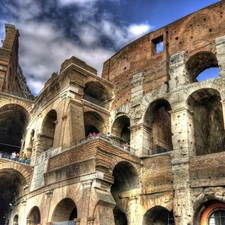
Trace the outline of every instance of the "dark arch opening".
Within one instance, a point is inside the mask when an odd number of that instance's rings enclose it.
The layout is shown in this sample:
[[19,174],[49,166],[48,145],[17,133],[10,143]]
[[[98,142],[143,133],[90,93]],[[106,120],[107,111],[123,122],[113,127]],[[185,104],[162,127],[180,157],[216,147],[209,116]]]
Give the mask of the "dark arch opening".
[[15,215],[13,219],[13,225],[18,225],[18,217],[19,219],[18,215]]
[[71,221],[71,224],[73,224],[75,218],[76,220],[77,216],[77,209],[75,204],[73,200],[69,198],[65,198],[59,202],[54,210],[53,214],[52,219],[53,224],[61,224],[58,222],[66,222]]
[[151,103],[145,114],[144,121],[146,125],[146,129],[148,129],[149,141],[150,139],[149,146],[149,154],[156,154],[165,152],[169,151],[173,149],[172,143],[171,122],[171,117],[169,112],[171,109],[170,105],[166,100],[162,99],[161,99]]
[[27,217],[27,225],[36,225],[40,224],[41,220],[41,217],[39,208],[36,206],[34,207],[33,207]]
[[84,99],[101,107],[103,107],[107,109],[109,109],[109,103],[110,99],[108,91],[107,91],[103,85],[97,82],[87,82],[84,89],[84,94],[83,99]]
[[126,214],[120,210],[116,205],[113,210],[114,217],[114,221],[115,225],[125,225],[129,224],[127,222]]
[[11,212],[17,201],[19,199],[23,196],[23,188],[26,184],[26,181],[22,174],[17,171],[13,169],[1,169],[0,172],[0,224],[4,224],[4,222],[8,220]]
[[224,129],[223,113],[222,112],[221,98],[219,92],[213,89],[201,89],[191,94],[188,99],[188,103],[193,113],[194,135],[195,139],[196,155],[203,155],[211,153],[221,152],[224,151],[225,144]]
[[[210,76],[210,78],[215,78],[219,76],[219,72],[218,69],[217,70],[216,72],[210,75],[209,73],[210,71],[206,69],[214,68],[218,68],[219,68],[217,59],[215,55],[211,52],[200,52],[190,57],[191,58],[187,61],[186,66],[189,77],[190,82],[194,82],[201,81],[207,79],[207,76]],[[204,73],[202,74],[201,74],[204,70],[206,74],[207,73],[209,74],[204,76],[203,77]]]
[[111,188],[111,192],[113,193],[118,192],[116,193],[121,192],[128,191],[139,187],[139,180],[137,172],[135,168],[129,163],[124,161],[119,163],[115,166],[115,167],[113,171],[114,183]]
[[130,121],[129,117],[125,115],[120,115],[122,116],[118,116],[114,122],[112,128],[112,134],[111,138],[112,138],[120,142],[121,143],[130,143],[130,128],[129,130],[130,125]]
[[143,225],[155,225],[153,224],[162,225],[174,225],[174,217],[172,212],[170,211],[169,211],[163,207],[159,206],[155,206],[155,207],[147,211],[144,216],[143,221]]
[[21,142],[23,135],[24,137],[26,127],[29,120],[29,115],[27,111],[22,107],[18,105],[14,104],[9,104],[0,108],[0,150],[1,152],[5,152],[5,158],[6,158],[10,156],[12,152],[19,152],[21,148]]
[[105,133],[105,128],[104,119],[99,114],[95,112],[92,112],[88,111],[90,112],[85,112],[84,115],[85,132],[85,134],[86,138],[89,134],[90,133]]
[[40,136],[41,140],[42,144],[43,143],[42,147],[42,151],[48,150],[48,149],[53,147],[54,141],[55,130],[57,121],[57,114],[55,110],[50,110],[52,111],[49,111],[44,120],[42,126],[42,132]]

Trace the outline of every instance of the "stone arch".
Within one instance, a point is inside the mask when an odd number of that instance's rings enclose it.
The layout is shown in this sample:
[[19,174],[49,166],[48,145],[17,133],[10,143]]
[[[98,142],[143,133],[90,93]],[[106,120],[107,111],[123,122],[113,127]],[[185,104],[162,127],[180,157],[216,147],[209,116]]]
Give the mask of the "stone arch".
[[129,130],[130,124],[130,118],[125,114],[118,114],[113,123],[111,133],[111,138],[112,138],[117,141],[121,143],[130,143],[130,128]]
[[93,111],[86,111],[88,112],[84,112],[84,118],[85,132],[85,136],[87,137],[89,133],[106,133],[106,130],[104,118],[98,113]]
[[210,88],[202,88],[191,93],[187,100],[187,103],[190,109],[193,113],[194,134],[195,140],[196,151],[196,155],[201,155],[223,151],[224,147],[225,147],[224,128],[223,115],[222,111],[221,98],[220,94],[217,90]]
[[95,104],[106,109],[109,109],[109,105],[110,99],[111,99],[108,91],[100,82],[94,81],[90,81],[85,84],[84,91],[83,99]]
[[41,223],[41,216],[39,208],[36,206],[34,206],[30,211],[28,214],[27,219],[27,223],[25,224],[30,225],[37,225]]
[[130,163],[126,161],[121,161],[114,167],[113,171],[114,183],[111,188],[111,193],[112,191],[113,196],[115,196],[114,193],[118,193],[135,189],[139,188],[139,178],[138,173],[135,167]]
[[13,225],[18,225],[18,221],[19,217],[18,214],[16,214],[13,219]]
[[4,106],[4,105],[13,104],[18,105],[22,107],[28,112],[30,113],[32,109],[33,101],[24,101],[20,99],[19,99],[15,96],[12,98],[8,98],[8,97],[4,95],[2,97],[2,92],[0,95],[1,99],[0,104],[0,108]]
[[192,83],[193,82],[197,82],[197,78],[200,73],[207,69],[212,68],[218,68],[218,62],[215,54],[211,52],[207,51],[201,51],[203,52],[199,52],[191,56],[186,63],[186,69],[189,77],[189,81]]
[[173,149],[172,142],[171,123],[171,119],[169,111],[171,110],[171,107],[168,101],[164,99],[158,99],[151,103],[147,109],[144,116],[144,123],[148,132],[149,147],[150,151],[149,154],[154,154],[169,151]]
[[30,119],[30,115],[28,111],[23,106],[16,104],[4,104],[0,109],[0,151],[9,153],[9,154],[13,152],[19,152],[24,147],[24,143],[23,142],[21,143],[22,138],[25,136],[26,130],[27,125]]
[[78,216],[77,208],[76,205],[73,200],[69,198],[64,198],[66,199],[62,199],[56,206],[53,212],[51,221],[52,221],[53,224],[57,224],[57,222],[74,221]]
[[136,189],[139,189],[139,177],[138,172],[134,165],[133,165],[129,162],[120,160],[121,161],[116,164],[113,170],[114,183],[111,187],[111,193],[116,203],[116,205],[113,210],[114,217],[114,221],[116,225],[120,225],[123,221],[122,225],[127,225],[128,223],[127,218],[128,202],[128,198],[124,197],[122,197],[124,193],[132,192],[132,194],[134,194]]
[[55,132],[57,121],[57,114],[56,110],[53,109],[49,111],[45,117],[42,123],[41,134],[39,134],[39,140],[41,145],[40,148],[42,148],[38,151],[42,150],[40,151],[42,152],[49,149],[50,148],[52,148],[54,144],[54,140]]
[[165,208],[161,206],[155,206],[147,211],[144,215],[143,221],[142,225],[153,225],[155,224],[160,225],[164,225],[168,224],[172,225],[176,224],[174,222],[174,217],[172,211],[169,211]]
[[128,225],[127,217],[125,213],[120,210],[118,206],[115,206],[113,210],[114,217],[114,221],[115,225]]
[[[15,203],[16,202],[23,198],[24,194],[24,188],[26,188],[28,183],[26,179],[21,173],[14,169],[8,168],[3,168],[5,169],[0,169],[0,180],[1,180],[0,184],[0,188],[1,192],[0,193],[0,224],[4,224],[2,220],[7,219],[12,216],[10,214],[12,209],[18,205],[14,205]],[[13,219],[12,217],[10,220]]]
[[[201,36],[205,35],[204,34],[203,32],[208,33],[209,31],[208,27],[204,25],[207,23],[211,24],[213,23],[213,19],[212,19],[211,15],[204,13],[200,12],[202,13],[196,14],[185,21],[184,26],[184,33],[189,35],[184,35],[184,37],[191,39],[193,39],[197,29],[198,33],[198,37]],[[214,16],[216,15],[215,13]]]

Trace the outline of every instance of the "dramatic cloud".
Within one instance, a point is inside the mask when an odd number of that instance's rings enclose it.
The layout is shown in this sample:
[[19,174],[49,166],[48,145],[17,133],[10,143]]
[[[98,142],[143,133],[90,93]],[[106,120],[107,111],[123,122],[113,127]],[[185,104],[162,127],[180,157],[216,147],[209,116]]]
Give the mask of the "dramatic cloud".
[[[20,43],[19,62],[27,79],[28,84],[30,88],[35,95],[39,93],[47,79],[51,76],[52,73],[60,70],[60,67],[64,60],[69,58],[74,55],[87,63],[97,69],[99,74],[101,73],[103,62],[113,55],[117,51],[125,45],[153,29],[147,22],[131,24],[123,20],[115,19],[114,13],[105,8],[101,4],[106,3],[101,0],[55,0],[54,3],[41,0],[15,0],[3,3],[4,8],[4,12],[0,17],[0,21],[1,25],[0,34],[1,39],[4,39],[3,23],[13,23],[20,32]],[[119,0],[116,1],[108,0],[112,6],[119,6]]]

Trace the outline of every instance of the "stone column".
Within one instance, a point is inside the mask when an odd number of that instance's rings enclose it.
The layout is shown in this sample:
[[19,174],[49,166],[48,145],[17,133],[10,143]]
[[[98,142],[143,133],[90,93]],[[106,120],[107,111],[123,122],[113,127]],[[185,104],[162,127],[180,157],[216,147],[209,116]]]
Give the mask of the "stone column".
[[53,196],[53,189],[49,189],[51,190],[46,191],[45,195],[46,194],[45,198],[46,200],[46,208],[45,213],[47,221],[46,222],[47,225],[51,225],[53,223],[50,221],[48,221],[52,219],[50,218],[49,217],[50,209],[51,205],[51,201]]
[[225,77],[225,62],[224,64],[225,60],[225,36],[220,36],[222,37],[218,37],[215,39],[216,45],[216,51],[217,51],[216,55],[218,62],[218,63],[220,70],[220,75],[221,77]]
[[[150,153],[152,140],[151,142],[151,128],[145,125],[141,124],[138,125],[132,126],[130,127],[131,135],[131,144],[130,142],[131,150],[132,151],[132,148],[136,150],[135,153],[137,155],[149,155]],[[132,153],[134,152],[130,152]]]
[[171,153],[172,157],[172,167],[173,179],[174,199],[174,205],[173,210],[175,222],[176,225],[191,225],[193,220],[192,197],[191,189],[190,185],[189,162],[190,158],[194,155],[195,151],[194,146],[194,131],[193,127],[192,114],[185,108],[181,108],[176,110],[171,111],[172,130],[173,136],[173,145],[174,149]]
[[222,101],[221,99],[222,111],[223,117],[223,121],[224,125],[223,126],[225,131],[225,99],[223,99]]
[[26,224],[26,201],[24,198],[21,203],[21,206],[19,214],[18,223],[19,224]]
[[64,90],[60,93],[60,101],[62,105],[63,110],[62,111],[62,121],[60,131],[58,134],[58,138],[60,141],[59,146],[62,145],[63,147],[67,147],[75,145],[82,139],[85,137],[85,128],[83,116],[83,105],[81,99],[81,93],[80,95],[81,90],[76,86],[70,85],[72,86],[69,86]]
[[83,206],[82,204],[83,209],[79,217],[81,218],[80,221],[79,225],[89,225],[90,223],[88,221],[89,211],[90,197],[91,193],[92,179],[87,179],[87,177],[81,177],[81,181],[83,194],[83,200],[82,198]]
[[129,198],[129,205],[128,203],[129,211],[127,216],[128,224],[131,225],[140,225],[140,214],[138,210],[141,207],[138,207],[138,203],[139,195],[131,195]]
[[182,52],[175,54],[171,56],[170,61],[169,73],[170,75],[169,85],[170,89],[173,89],[183,84],[189,83],[189,78],[186,70],[184,61],[185,53],[186,52]]

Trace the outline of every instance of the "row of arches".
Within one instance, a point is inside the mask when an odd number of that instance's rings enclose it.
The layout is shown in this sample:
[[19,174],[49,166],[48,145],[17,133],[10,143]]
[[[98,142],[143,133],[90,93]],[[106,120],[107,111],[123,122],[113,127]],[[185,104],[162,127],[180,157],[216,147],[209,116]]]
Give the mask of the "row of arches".
[[[223,108],[222,107],[220,94],[217,90],[210,88],[205,88],[194,92],[187,98],[187,105],[192,113],[193,120],[196,155],[201,155],[223,151],[225,146]],[[173,149],[171,115],[170,116],[171,107],[168,101],[164,99],[159,99],[151,103],[143,116],[143,120],[149,135],[148,137],[149,141],[148,146],[149,150],[149,154],[162,153],[160,152],[170,151]],[[26,146],[28,151],[32,149],[35,134],[35,130],[30,130],[30,136],[29,143],[25,143],[25,141],[21,141],[26,133],[26,129],[29,119],[29,115],[23,107],[16,105],[5,105],[0,110],[0,114],[4,116],[0,120],[0,150],[8,152],[19,151]],[[113,123],[109,132],[107,129],[105,119],[97,112],[88,111],[84,113],[84,121],[85,137],[90,133],[97,132],[105,133],[110,132],[110,137],[115,140],[122,143],[131,142],[131,121],[128,114],[118,114]],[[53,147],[56,127],[58,116],[56,110],[50,110],[43,120],[39,140],[42,144],[41,152]]]

